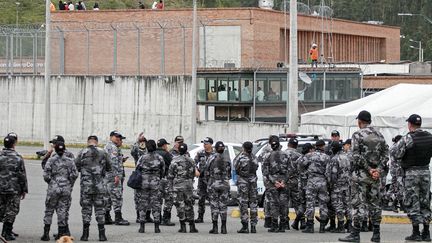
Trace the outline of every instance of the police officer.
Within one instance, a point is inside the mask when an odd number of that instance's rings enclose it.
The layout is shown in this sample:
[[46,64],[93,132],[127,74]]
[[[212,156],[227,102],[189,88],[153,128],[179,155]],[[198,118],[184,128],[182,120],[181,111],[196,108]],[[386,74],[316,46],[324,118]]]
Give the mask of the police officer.
[[[401,138],[393,148],[391,152],[397,159],[401,160],[401,166],[405,173],[404,187],[405,191],[404,200],[405,209],[412,224],[412,234],[404,239],[410,241],[431,241],[430,235],[429,224],[431,220],[430,197],[431,176],[429,169],[429,165],[432,155],[432,136],[429,132],[421,130],[422,118],[416,114],[412,114],[407,120],[409,133]],[[423,224],[423,230],[420,235],[419,224]]]
[[1,210],[3,215],[1,215],[3,223],[2,235],[6,241],[11,241],[15,240],[15,236],[12,232],[15,219],[19,212],[20,200],[23,200],[28,192],[28,187],[25,167],[23,158],[15,151],[16,141],[13,136],[6,136],[3,141],[4,143],[4,147],[0,154],[0,204],[3,209]]
[[399,208],[404,211],[403,200],[403,182],[404,172],[401,166],[401,162],[400,159],[396,159],[393,153],[391,152],[395,150],[393,148],[402,137],[402,135],[397,135],[392,139],[393,145],[393,147],[389,150],[391,151],[390,156],[390,173],[392,177],[391,177],[390,196],[392,198],[393,202],[393,210],[394,212],[398,212],[398,208]]
[[172,192],[170,188],[169,189],[168,179],[167,181],[168,170],[172,160],[172,156],[168,151],[168,147],[169,143],[164,138],[158,139],[156,152],[157,153],[163,157],[165,164],[165,171],[164,176],[161,181],[161,188],[162,196],[161,200],[163,199],[165,203],[164,202],[163,210],[163,214],[161,222],[161,225],[170,226],[175,226],[175,224],[171,222],[171,210],[173,206],[173,201]]
[[[135,165],[135,167],[138,161],[141,156],[147,153],[146,144],[147,139],[145,137],[143,132],[141,132],[138,137],[136,142],[132,145],[131,150],[131,156],[133,157]],[[139,223],[139,214],[138,203],[140,200],[140,195],[137,190],[134,190],[134,200],[136,212],[136,223]],[[148,211],[147,213],[146,211],[146,222],[153,223],[153,221],[150,216],[151,212],[152,211]],[[109,219],[110,217],[108,213]]]
[[287,184],[289,176],[290,161],[286,153],[282,152],[279,140],[274,138],[270,143],[272,151],[264,162],[262,167],[263,179],[266,190],[266,195],[270,204],[270,213],[272,220],[271,228],[267,231],[274,233],[279,232],[285,232],[287,222],[288,206],[289,199],[288,194]]
[[[313,152],[314,151],[314,147],[309,143],[305,143],[302,148],[301,157],[296,161],[299,175],[298,189],[299,187],[299,198],[298,211],[296,216],[296,220],[294,222],[292,226],[295,230],[299,230],[300,229],[302,230],[306,228],[306,226],[304,216],[306,209],[306,195],[307,175],[307,171],[305,167],[302,165],[305,165],[304,160],[306,155]],[[300,227],[298,227],[297,220],[301,221],[300,222]]]
[[[326,231],[335,232],[336,230],[336,215],[335,208],[332,206],[334,205],[332,201],[333,198],[336,198],[336,196],[332,189],[334,188],[329,188],[329,197],[330,199],[328,205],[329,219],[330,225],[326,230]],[[333,142],[340,142],[341,140],[339,131],[335,130],[334,129],[331,133],[331,138],[330,136],[331,141],[326,148],[326,154],[328,154],[331,159],[334,155],[332,145],[333,147]],[[334,143],[335,145],[338,143]]]
[[333,193],[330,196],[332,205],[335,210],[338,222],[337,227],[333,232],[340,233],[345,233],[345,226],[344,221],[346,217],[347,224],[351,225],[351,217],[349,209],[350,205],[350,190],[349,186],[350,182],[352,169],[351,168],[351,161],[347,154],[343,152],[341,144],[337,141],[333,141],[331,146],[332,150],[333,156],[330,162],[329,175],[330,182],[329,183],[329,187]]
[[139,233],[145,233],[145,212],[151,209],[153,215],[154,221],[155,233],[160,233],[160,229],[159,227],[161,220],[161,194],[160,185],[161,181],[164,176],[165,172],[165,163],[162,157],[156,151],[156,142],[153,140],[148,140],[146,145],[148,153],[140,157],[138,161],[136,169],[142,171],[142,188],[138,190],[141,195],[141,201],[139,202],[140,212],[140,226]]
[[306,154],[302,161],[302,166],[307,174],[306,195],[306,210],[305,214],[307,219],[306,228],[301,232],[306,233],[314,233],[314,224],[315,202],[318,201],[320,217],[320,233],[325,233],[325,226],[328,221],[328,210],[327,206],[329,201],[329,197],[327,185],[328,181],[328,170],[330,161],[330,157],[324,152],[325,146],[325,142],[322,140],[318,140],[315,145],[316,151]]
[[[257,213],[258,203],[257,180],[257,175],[258,163],[256,157],[252,153],[253,144],[248,141],[243,143],[243,151],[237,156],[233,162],[234,167],[236,172],[238,176],[236,184],[238,193],[238,203],[240,208],[242,228],[236,232],[241,233],[249,233],[249,220],[251,227],[251,233],[256,233],[256,225],[258,221]],[[250,206],[250,221],[249,218],[249,213],[248,209]]]
[[207,165],[209,158],[213,156],[215,153],[212,146],[213,144],[213,138],[207,137],[201,141],[203,144],[205,150],[198,152],[194,159],[197,167],[200,174],[198,181],[198,197],[199,195],[198,204],[198,216],[194,223],[203,223],[203,219],[205,211],[205,200],[208,199],[207,180],[209,179],[205,175],[205,169]]
[[168,177],[170,187],[173,193],[174,204],[176,205],[177,213],[180,223],[180,229],[178,232],[182,233],[186,233],[186,222],[189,222],[190,228],[190,233],[199,233],[195,226],[193,205],[194,201],[193,196],[193,181],[198,172],[195,163],[193,159],[186,155],[187,149],[187,145],[183,143],[178,146],[179,156],[176,156],[172,161],[169,168]]
[[[41,163],[42,169],[44,169],[45,165],[49,158],[56,154],[54,148],[56,144],[57,143],[61,143],[65,144],[65,140],[63,136],[59,135],[56,135],[53,139],[48,142],[51,144],[51,145],[48,150]],[[75,159],[75,155],[66,149],[63,154],[63,156],[70,158],[73,160]]]
[[99,241],[106,241],[107,239],[105,233],[105,207],[106,205],[105,196],[107,192],[105,187],[104,180],[106,173],[111,171],[111,163],[108,155],[104,150],[97,147],[98,143],[98,136],[92,135],[87,138],[87,147],[80,151],[75,161],[76,167],[81,176],[80,177],[80,201],[83,223],[83,233],[81,237],[81,241],[88,241],[89,231],[93,207],[95,214],[96,220],[98,224],[99,236]]
[[[291,204],[294,209],[296,213],[296,218],[292,225],[294,229],[298,229],[298,226],[301,220],[301,215],[299,212],[299,203],[300,205],[299,196],[300,193],[299,188],[299,175],[298,166],[297,162],[301,155],[297,150],[298,144],[298,140],[295,138],[290,138],[288,142],[288,147],[285,151],[290,161],[289,176],[287,184],[287,187]],[[287,217],[287,228],[289,231],[289,217]]]
[[111,207],[114,209],[115,217],[115,225],[129,225],[128,221],[122,218],[122,214],[123,194],[124,168],[123,164],[127,159],[127,157],[123,157],[120,147],[122,146],[122,140],[126,138],[117,131],[112,131],[110,134],[110,141],[106,145],[104,149],[110,157],[112,171],[106,174],[106,182],[108,193],[107,195],[108,199],[108,203],[106,209],[106,224],[111,224],[112,222],[110,213]]
[[176,156],[180,155],[179,154],[178,148],[180,144],[184,143],[184,139],[183,136],[179,135],[175,137],[174,142],[173,148],[170,150],[170,154],[171,153],[173,157]]
[[71,196],[74,183],[78,176],[78,172],[73,159],[66,156],[65,152],[66,148],[63,142],[57,141],[54,146],[55,154],[50,158],[49,158],[44,167],[44,171],[43,175],[44,179],[48,184],[47,194],[45,203],[44,232],[41,238],[42,241],[50,241],[49,232],[52,221],[52,217],[55,210],[57,214],[58,224],[58,233],[55,238],[57,239],[65,235],[70,235],[67,229],[68,221],[68,216],[71,203]]
[[[271,135],[270,134],[268,143],[264,148],[262,152],[258,157],[257,159],[259,163],[263,164],[265,160],[267,160],[273,150],[270,144],[274,141],[279,142],[279,137],[275,135]],[[272,224],[270,205],[269,198],[268,200],[267,187],[265,192],[264,190],[264,213],[265,215],[264,228],[271,228]]]
[[360,226],[361,220],[367,217],[367,212],[369,211],[373,228],[373,235],[371,239],[372,242],[380,242],[380,230],[381,216],[382,212],[380,202],[380,175],[383,171],[384,164],[388,162],[388,147],[381,133],[371,126],[371,114],[367,111],[361,111],[357,117],[357,122],[360,130],[355,132],[352,136],[353,166],[352,183],[351,191],[352,205],[353,228],[350,235],[344,238],[339,238],[340,241],[349,242],[360,242]]
[[206,167],[204,170],[205,178],[208,182],[207,186],[208,190],[211,212],[213,227],[209,232],[211,234],[218,234],[218,219],[220,215],[222,225],[221,226],[221,234],[227,234],[226,224],[227,216],[227,206],[229,198],[229,192],[230,188],[229,181],[231,178],[231,166],[230,162],[225,159],[223,155],[225,149],[225,145],[221,141],[217,141],[215,145],[216,154],[214,156],[210,157]]

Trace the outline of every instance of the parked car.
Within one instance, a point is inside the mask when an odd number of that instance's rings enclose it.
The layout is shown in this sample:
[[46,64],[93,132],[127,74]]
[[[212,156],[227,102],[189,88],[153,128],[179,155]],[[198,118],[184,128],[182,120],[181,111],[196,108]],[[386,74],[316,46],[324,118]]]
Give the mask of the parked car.
[[[231,167],[233,168],[233,163],[234,159],[242,150],[242,146],[241,144],[233,143],[224,143],[225,145],[225,150],[223,154],[224,159],[225,159],[231,163]],[[238,202],[236,202],[237,190],[237,186],[235,185],[236,177],[235,171],[236,170],[232,169],[232,178],[230,181],[230,200],[229,205],[234,205]],[[201,151],[204,150],[203,144],[194,144],[189,146],[189,152],[190,156],[194,159],[197,154]],[[195,178],[194,183],[194,188],[195,192],[196,192],[198,184],[198,178]]]

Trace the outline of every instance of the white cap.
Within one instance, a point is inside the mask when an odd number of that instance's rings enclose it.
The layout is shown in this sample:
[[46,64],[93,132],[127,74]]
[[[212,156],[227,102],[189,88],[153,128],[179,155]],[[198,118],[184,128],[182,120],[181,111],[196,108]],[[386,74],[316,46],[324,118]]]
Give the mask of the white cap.
[[317,47],[317,44],[313,43],[312,46],[313,47]]

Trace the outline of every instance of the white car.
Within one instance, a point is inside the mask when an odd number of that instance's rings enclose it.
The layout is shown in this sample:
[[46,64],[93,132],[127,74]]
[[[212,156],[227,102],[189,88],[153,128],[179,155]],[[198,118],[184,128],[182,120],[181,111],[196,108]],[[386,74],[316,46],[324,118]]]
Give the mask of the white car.
[[[233,143],[224,143],[225,147],[225,150],[223,154],[224,158],[228,161],[230,161],[232,169],[232,176],[231,174],[232,179],[230,181],[230,185],[231,201],[235,199],[237,194],[236,177],[235,171],[233,167],[233,161],[236,156],[241,153],[242,149],[242,145],[241,144]],[[194,159],[197,154],[204,149],[202,142],[201,144],[194,144],[189,146],[189,153],[192,159]],[[194,183],[194,190],[197,190],[198,182],[198,178],[195,178]],[[233,202],[230,202],[230,204],[233,204]]]

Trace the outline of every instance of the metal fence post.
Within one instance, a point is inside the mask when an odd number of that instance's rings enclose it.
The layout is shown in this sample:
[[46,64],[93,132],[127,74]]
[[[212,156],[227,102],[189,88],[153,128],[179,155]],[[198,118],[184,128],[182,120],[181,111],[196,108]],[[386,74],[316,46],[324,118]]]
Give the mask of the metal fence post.
[[165,75],[165,31],[164,27],[166,27],[162,25],[158,22],[157,22],[161,29],[160,47],[161,51],[161,62],[160,67],[161,71],[161,75]]
[[116,75],[117,73],[117,30],[111,23],[111,27],[114,31],[114,34],[113,39],[114,37],[113,56],[113,75]]
[[64,49],[64,39],[65,39],[63,30],[58,26],[56,26],[60,34],[60,45],[59,43],[60,58],[59,63],[60,61],[60,66],[59,75],[64,75],[65,62]]
[[10,58],[11,62],[10,73],[12,76],[14,73],[14,34],[12,33],[10,37]]
[[186,75],[186,44],[185,37],[186,39],[185,26],[183,25],[181,25],[182,29],[182,35],[183,47],[182,51],[183,50],[182,54],[183,56],[183,75]]
[[137,51],[137,75],[140,76],[141,74],[141,55],[140,51],[141,47],[141,32],[139,27],[134,23],[133,24],[134,26],[137,30],[137,47],[136,45]]

